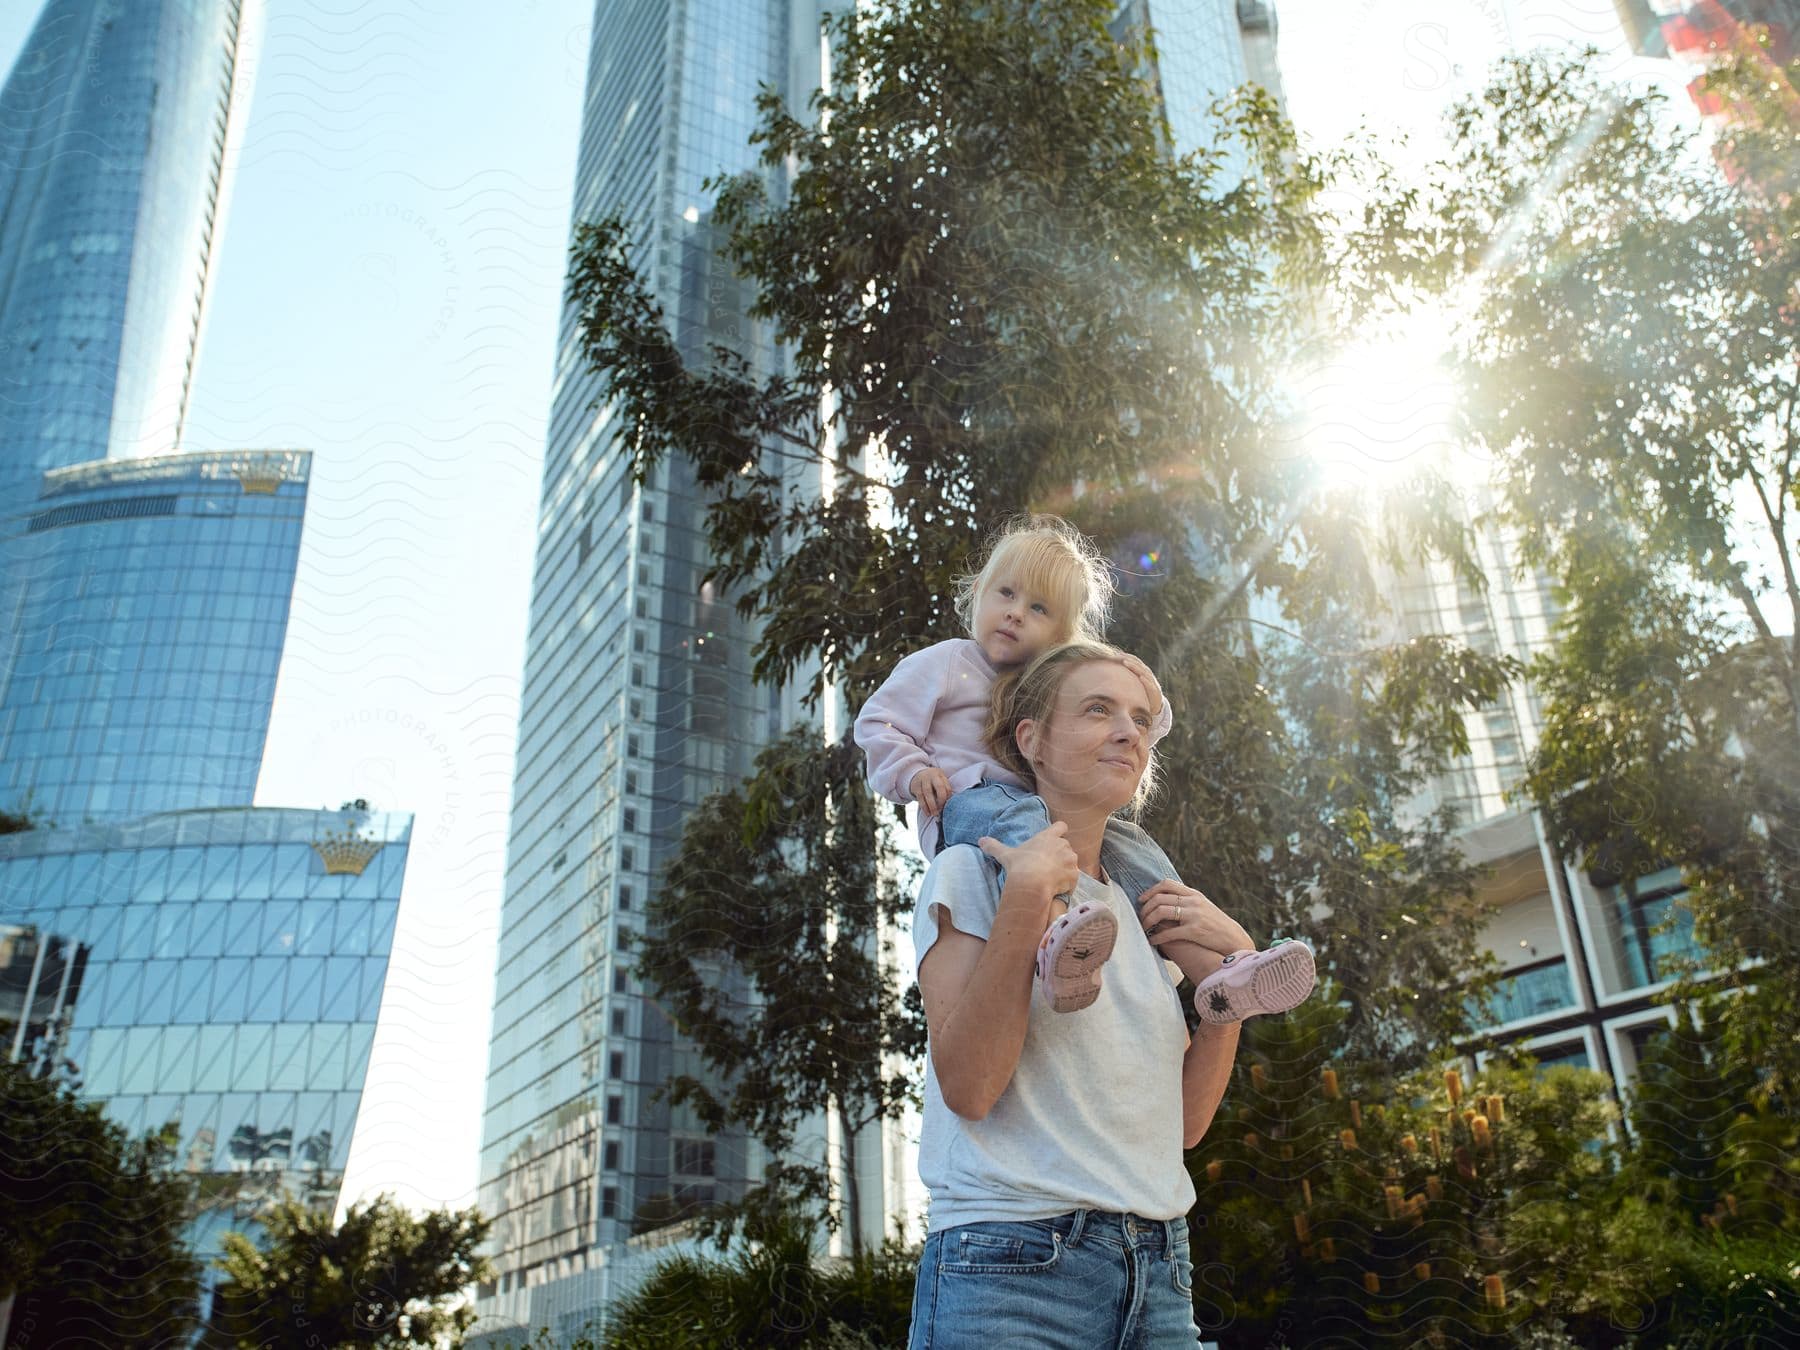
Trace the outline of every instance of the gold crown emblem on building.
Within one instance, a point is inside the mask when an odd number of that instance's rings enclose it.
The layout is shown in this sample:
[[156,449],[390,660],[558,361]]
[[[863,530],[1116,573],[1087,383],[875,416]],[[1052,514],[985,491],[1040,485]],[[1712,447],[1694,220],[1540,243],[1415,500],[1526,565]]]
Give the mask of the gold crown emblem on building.
[[360,876],[384,845],[383,841],[359,834],[355,824],[351,822],[341,831],[327,830],[321,838],[313,842],[312,846],[322,861],[326,875],[339,874]]
[[236,475],[245,494],[274,495],[285,477],[279,469],[256,466],[249,466],[239,471]]

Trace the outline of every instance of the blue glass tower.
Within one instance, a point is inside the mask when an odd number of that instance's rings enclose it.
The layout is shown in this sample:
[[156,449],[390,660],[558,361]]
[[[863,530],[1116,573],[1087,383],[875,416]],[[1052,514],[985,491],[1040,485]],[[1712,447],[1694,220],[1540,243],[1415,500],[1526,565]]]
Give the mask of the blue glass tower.
[[[499,1280],[482,1290],[483,1325],[577,1327],[600,1313],[618,1272],[616,1245],[635,1231],[736,1193],[763,1164],[742,1134],[710,1135],[692,1112],[652,1100],[672,1073],[701,1071],[696,1058],[633,981],[620,946],[641,923],[657,872],[678,842],[684,817],[704,796],[740,779],[780,719],[772,696],[749,680],[749,630],[699,579],[706,570],[701,497],[681,463],[664,464],[644,487],[635,486],[581,353],[574,310],[561,319],[528,640],[483,1133],[480,1207],[495,1220],[492,1244]],[[701,361],[709,341],[733,346],[766,370],[779,356],[746,316],[731,267],[716,255],[706,178],[751,168],[757,85],[781,89],[797,113],[821,80],[821,4],[805,0],[637,0],[595,6],[573,213],[576,223],[618,212],[629,222],[659,301],[684,352]]]
[[0,803],[26,807],[36,820],[67,825],[190,808],[248,804],[254,795],[286,625],[305,509],[310,455],[304,452],[221,452],[90,463],[45,474],[39,495],[0,524],[0,549],[10,560],[15,592],[8,630],[0,639]]
[[240,131],[245,105],[244,38],[261,9],[259,0],[48,0],[0,95],[0,515],[16,493],[33,494],[43,471],[121,455],[164,454],[176,448],[194,368],[234,139]]
[[[1152,32],[1155,57],[1149,75],[1160,94],[1176,154],[1215,146],[1222,128],[1211,111],[1212,105],[1251,80],[1263,85],[1279,102],[1283,92],[1275,55],[1278,29],[1274,5],[1267,0],[1120,0],[1111,26],[1114,34]],[[1245,169],[1241,150],[1232,146],[1228,162],[1234,176]]]

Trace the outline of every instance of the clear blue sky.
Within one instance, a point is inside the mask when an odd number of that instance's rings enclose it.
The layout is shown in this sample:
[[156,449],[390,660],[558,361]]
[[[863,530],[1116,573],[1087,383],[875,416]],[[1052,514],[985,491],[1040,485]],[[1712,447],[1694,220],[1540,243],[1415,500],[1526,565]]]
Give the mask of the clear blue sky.
[[[472,1202],[537,497],[591,7],[590,0],[373,0],[349,6],[270,0],[256,60],[254,100],[231,199],[186,449],[296,445],[316,454],[307,529],[259,804],[321,806],[360,796],[417,815],[404,905],[345,1194],[391,1189],[412,1205]],[[1279,5],[1286,93],[1301,129],[1331,140],[1358,123],[1428,132],[1437,109],[1507,47],[1585,40],[1616,47],[1612,0],[1287,0]],[[9,68],[37,6],[0,6],[0,69]]]

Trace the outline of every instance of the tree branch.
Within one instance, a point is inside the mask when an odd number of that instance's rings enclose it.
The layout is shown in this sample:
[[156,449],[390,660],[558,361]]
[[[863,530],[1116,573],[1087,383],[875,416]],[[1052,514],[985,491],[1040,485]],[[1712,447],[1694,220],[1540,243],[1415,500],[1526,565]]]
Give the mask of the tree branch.
[[[1785,591],[1796,623],[1800,625],[1800,583],[1797,583],[1795,570],[1783,530],[1783,516],[1786,512],[1772,507],[1761,475],[1747,462],[1746,473],[1754,489],[1765,516],[1775,537],[1776,552],[1779,558],[1784,578]],[[1790,674],[1794,664],[1790,659]]]

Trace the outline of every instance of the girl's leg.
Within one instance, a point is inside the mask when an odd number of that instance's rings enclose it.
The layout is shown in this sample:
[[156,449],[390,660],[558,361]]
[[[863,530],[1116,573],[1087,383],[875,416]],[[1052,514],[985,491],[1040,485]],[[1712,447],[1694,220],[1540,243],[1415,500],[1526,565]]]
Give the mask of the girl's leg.
[[[1094,1003],[1101,990],[1101,969],[1110,958],[1118,935],[1117,921],[1102,903],[1091,901],[1075,904],[1071,896],[1059,896],[1038,952],[1038,978],[1044,998],[1056,1012],[1076,1012]],[[985,835],[1013,847],[1023,844],[1050,825],[1049,814],[1041,798],[1008,784],[985,783],[952,794],[944,808],[940,822],[942,847],[975,843]],[[1004,869],[998,869],[1001,887],[1006,883]]]
[[[1146,890],[1163,878],[1180,882],[1179,874],[1162,850],[1142,828],[1129,821],[1114,819],[1108,823],[1101,850],[1102,865],[1136,906]],[[1219,971],[1223,955],[1192,941],[1161,943],[1159,952],[1179,967],[1185,978],[1197,984]]]
[[943,848],[962,844],[975,845],[983,835],[1016,848],[1050,825],[1048,812],[1041,798],[1007,784],[985,782],[952,794],[944,806],[940,821]]
[[[975,786],[953,793],[943,808],[940,821],[941,848],[964,844],[974,846],[984,836],[1016,848],[1047,828],[1050,822],[1047,808],[1040,797],[1007,784],[984,782]],[[1058,897],[1060,904],[1057,915],[1067,911],[1066,897]],[[1005,882],[1005,871],[996,864],[1002,888]]]

